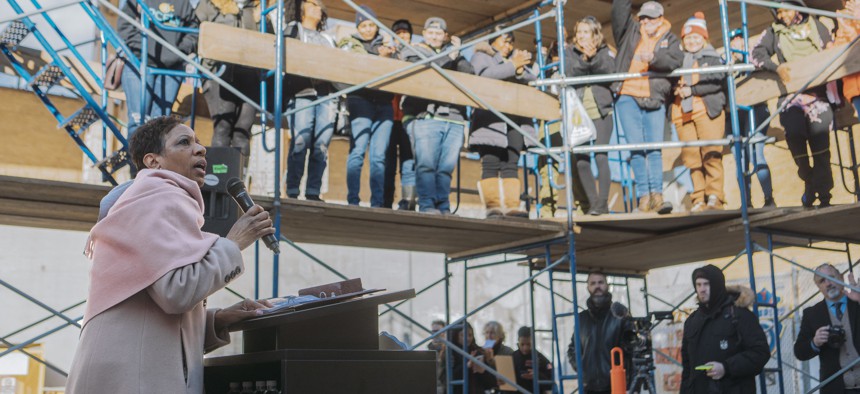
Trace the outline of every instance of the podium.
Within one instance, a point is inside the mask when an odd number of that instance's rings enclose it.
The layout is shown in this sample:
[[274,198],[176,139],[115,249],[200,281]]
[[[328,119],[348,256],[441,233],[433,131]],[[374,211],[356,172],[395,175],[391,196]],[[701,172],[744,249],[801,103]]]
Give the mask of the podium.
[[360,298],[288,312],[252,318],[230,327],[230,331],[242,331],[243,354],[204,359],[204,381],[206,394],[227,394],[231,382],[276,380],[281,394],[327,394],[331,393],[370,394],[388,393],[435,394],[436,355],[434,351],[379,351],[378,305],[415,297],[415,290],[405,290]]

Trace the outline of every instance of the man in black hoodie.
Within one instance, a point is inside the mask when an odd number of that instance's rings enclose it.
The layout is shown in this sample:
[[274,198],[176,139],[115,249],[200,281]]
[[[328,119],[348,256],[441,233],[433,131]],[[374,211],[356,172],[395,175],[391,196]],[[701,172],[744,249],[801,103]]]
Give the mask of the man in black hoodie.
[[712,264],[694,270],[692,277],[699,307],[685,322],[682,344],[682,375],[681,394],[756,394],[755,378],[762,370],[769,359],[770,353],[766,337],[757,317],[748,308],[754,300],[754,293],[748,288],[737,286],[727,289],[722,271]]
[[[129,138],[139,126],[149,119],[169,115],[182,81],[182,77],[163,75],[153,75],[149,72],[146,78],[147,100],[141,104],[141,77],[133,67],[123,67],[121,79],[128,111],[127,128]],[[193,8],[188,0],[141,0],[142,5],[148,8],[145,13],[136,0],[127,0],[121,11],[140,22],[142,15],[146,15],[150,23],[149,30],[187,55],[196,51],[197,35],[188,33],[158,28],[158,24],[168,27],[197,28],[199,24]],[[150,37],[147,44],[147,67],[181,71],[185,69],[182,59]],[[117,29],[120,36],[132,52],[133,57],[141,58],[142,36],[137,26],[119,17],[117,24]]]
[[[583,393],[588,394],[607,394],[611,391],[609,370],[611,366],[610,352],[612,348],[621,346],[621,337],[624,327],[624,319],[628,314],[628,310],[624,305],[612,301],[612,295],[609,291],[606,274],[599,272],[590,272],[587,278],[587,289],[590,296],[587,301],[587,309],[579,313],[581,354],[583,363],[582,368],[577,368],[575,353],[575,337],[571,338],[571,342],[568,349],[568,357],[574,370],[581,374],[583,379]],[[627,359],[624,366],[632,365]],[[627,366],[628,371],[633,369]]]

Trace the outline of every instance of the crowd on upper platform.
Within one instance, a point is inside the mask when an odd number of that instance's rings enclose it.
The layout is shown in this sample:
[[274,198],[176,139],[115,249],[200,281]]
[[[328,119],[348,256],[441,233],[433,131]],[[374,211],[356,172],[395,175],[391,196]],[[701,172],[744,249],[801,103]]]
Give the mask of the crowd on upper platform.
[[[337,132],[349,136],[350,146],[346,166],[347,203],[359,205],[364,160],[369,163],[370,206],[451,215],[451,181],[463,149],[478,154],[482,165],[478,190],[488,216],[528,216],[523,203],[524,196],[519,165],[523,152],[539,140],[562,146],[561,128],[516,115],[503,120],[490,111],[365,88],[335,100],[318,100],[346,87],[338,83],[288,75],[283,98],[292,114],[289,118],[290,145],[287,160],[286,190],[288,197],[320,201],[330,141]],[[415,63],[444,52],[432,62],[441,68],[524,85],[540,75],[538,64],[555,64],[563,52],[565,60],[564,76],[588,76],[617,73],[656,73],[726,64],[729,60],[712,46],[704,13],[695,12],[676,34],[660,3],[648,0],[634,13],[631,0],[612,0],[611,29],[617,48],[607,44],[600,21],[589,16],[575,22],[572,35],[536,54],[517,48],[513,33],[505,33],[475,45],[468,55],[461,51],[461,38],[450,34],[446,20],[435,16],[424,21],[420,40],[413,35],[413,23],[403,18],[390,26],[397,38],[384,33],[376,23],[375,12],[365,5],[355,16],[356,33],[337,40],[327,33],[328,14],[322,0],[287,1],[285,35],[310,44]],[[575,86],[575,96],[594,128],[592,144],[609,145],[614,131],[641,148],[629,151],[636,211],[667,213],[675,208],[663,195],[664,175],[662,151],[653,145],[672,138],[668,125],[672,125],[680,141],[720,140],[730,131],[725,73],[700,73],[674,78],[654,76]],[[833,181],[830,159],[830,135],[834,128],[834,108],[850,103],[860,112],[860,74],[780,98],[778,118],[805,190],[798,191],[803,207],[830,206]],[[732,62],[747,62],[778,75],[784,83],[792,79],[788,63],[833,46],[848,43],[860,33],[859,22],[842,18],[828,24],[818,17],[794,10],[780,9],[773,11],[774,21],[762,34],[750,40],[750,50],[745,52],[742,34],[732,35]],[[262,17],[259,1],[200,0],[195,9],[185,0],[139,0],[162,25],[194,27],[205,21],[254,30],[273,19]],[[215,127],[211,146],[237,147],[246,158],[250,153],[251,128],[258,116],[254,108],[213,80],[206,80],[202,89]],[[692,179],[691,211],[721,210],[725,206],[723,145],[684,147],[680,156]],[[121,75],[128,102],[128,134],[146,119],[169,113],[182,79],[165,74],[147,76],[146,87],[150,101],[140,106],[141,77],[128,66]],[[598,215],[609,213],[610,169],[607,152],[573,155],[574,196],[583,213]],[[203,64],[251,99],[260,99],[260,70],[205,60]],[[766,208],[776,207],[762,138],[743,151],[759,180]],[[539,162],[541,216],[552,216],[556,206],[552,166],[559,165],[543,157]],[[149,65],[181,71],[185,66],[179,57],[149,39]],[[187,54],[196,51],[195,35],[153,28],[160,36]],[[751,126],[746,111],[738,111],[741,134],[746,136],[770,116],[767,106],[761,103],[750,109],[756,116]],[[136,27],[120,19],[117,30],[137,57],[141,50],[141,35]],[[840,12],[860,17],[859,0],[847,0]],[[122,11],[139,19],[141,12],[139,2],[128,0]],[[395,178],[400,173],[400,200],[395,204]],[[803,0],[780,0],[787,4],[805,7]]]

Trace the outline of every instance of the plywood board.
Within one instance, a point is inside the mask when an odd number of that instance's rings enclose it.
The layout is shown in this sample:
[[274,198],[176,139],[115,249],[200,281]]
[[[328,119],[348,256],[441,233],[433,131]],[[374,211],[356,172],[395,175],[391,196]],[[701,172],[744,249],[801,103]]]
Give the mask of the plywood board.
[[829,81],[836,80],[848,75],[860,72],[860,46],[855,45],[843,54],[821,74],[817,75],[824,65],[837,55],[845,46],[834,47],[804,58],[785,63],[791,72],[791,81],[783,83],[775,73],[762,71],[756,72],[738,82],[737,97],[739,104],[749,106],[795,92],[814,77],[811,87],[819,86]]
[[[401,69],[411,64],[403,61],[362,54],[349,53],[338,49],[317,46],[290,39],[285,39],[285,71],[291,74],[349,84],[359,84]],[[271,69],[275,67],[274,43],[276,36],[212,23],[202,23],[198,51],[200,57],[258,68]],[[450,75],[491,106],[504,113],[548,120],[560,118],[558,99],[529,86],[485,78],[449,70]],[[479,108],[483,107],[428,66],[423,66],[406,73],[402,73],[370,86],[375,89],[411,96]]]

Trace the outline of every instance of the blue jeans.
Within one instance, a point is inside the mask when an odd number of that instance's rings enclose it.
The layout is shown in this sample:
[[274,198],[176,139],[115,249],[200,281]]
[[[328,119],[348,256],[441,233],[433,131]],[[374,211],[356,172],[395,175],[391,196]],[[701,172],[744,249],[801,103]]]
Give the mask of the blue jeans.
[[857,111],[858,117],[860,117],[860,96],[856,97],[855,96],[852,100],[853,106],[854,106],[856,111]]
[[[286,189],[288,195],[298,195],[301,181],[305,170],[305,161],[309,154],[305,195],[320,195],[323,174],[327,164],[327,150],[333,134],[336,106],[336,100],[331,100],[294,113],[289,117],[291,137],[290,149],[287,163],[288,167]],[[317,96],[295,97],[289,101],[287,110],[291,110],[305,106],[318,98]]]
[[128,113],[127,134],[129,138],[140,125],[153,118],[170,114],[183,78],[163,75],[147,75],[147,101],[142,109],[140,100],[141,88],[141,79],[138,72],[129,66],[125,66],[121,74],[122,87],[125,93]]
[[[616,114],[619,118],[620,125],[629,143],[633,144],[663,142],[664,125],[666,115],[664,105],[655,110],[647,110],[640,108],[637,102],[631,96],[621,95],[616,104]],[[663,175],[661,150],[631,150],[631,165],[635,180],[635,187],[637,198],[653,193],[662,193],[663,189],[662,179]]]
[[[773,197],[773,190],[770,170],[764,154],[765,142],[748,145],[743,154],[750,155],[749,162],[758,179],[765,199],[769,199]],[[760,104],[752,108],[755,126],[750,126],[750,113],[745,111],[738,111],[740,132],[741,136],[747,136],[765,120],[770,116],[769,112],[766,105]],[[730,117],[727,115],[727,125],[726,129],[730,135],[732,133]],[[754,138],[766,137],[767,127],[762,132],[756,133]]]
[[360,201],[359,197],[361,173],[365,155],[369,148],[371,207],[382,207],[384,202],[385,160],[393,122],[393,108],[390,102],[375,103],[359,96],[348,96],[348,109],[350,113],[351,129],[351,141],[350,150],[347,161],[347,186],[348,190],[347,199],[349,204],[358,205]]
[[464,137],[464,126],[460,124],[432,119],[420,119],[409,122],[407,130],[412,142],[415,162],[416,189],[418,196],[419,211],[424,212],[435,209],[445,212],[450,212],[449,196],[451,187],[452,173],[457,164]]

